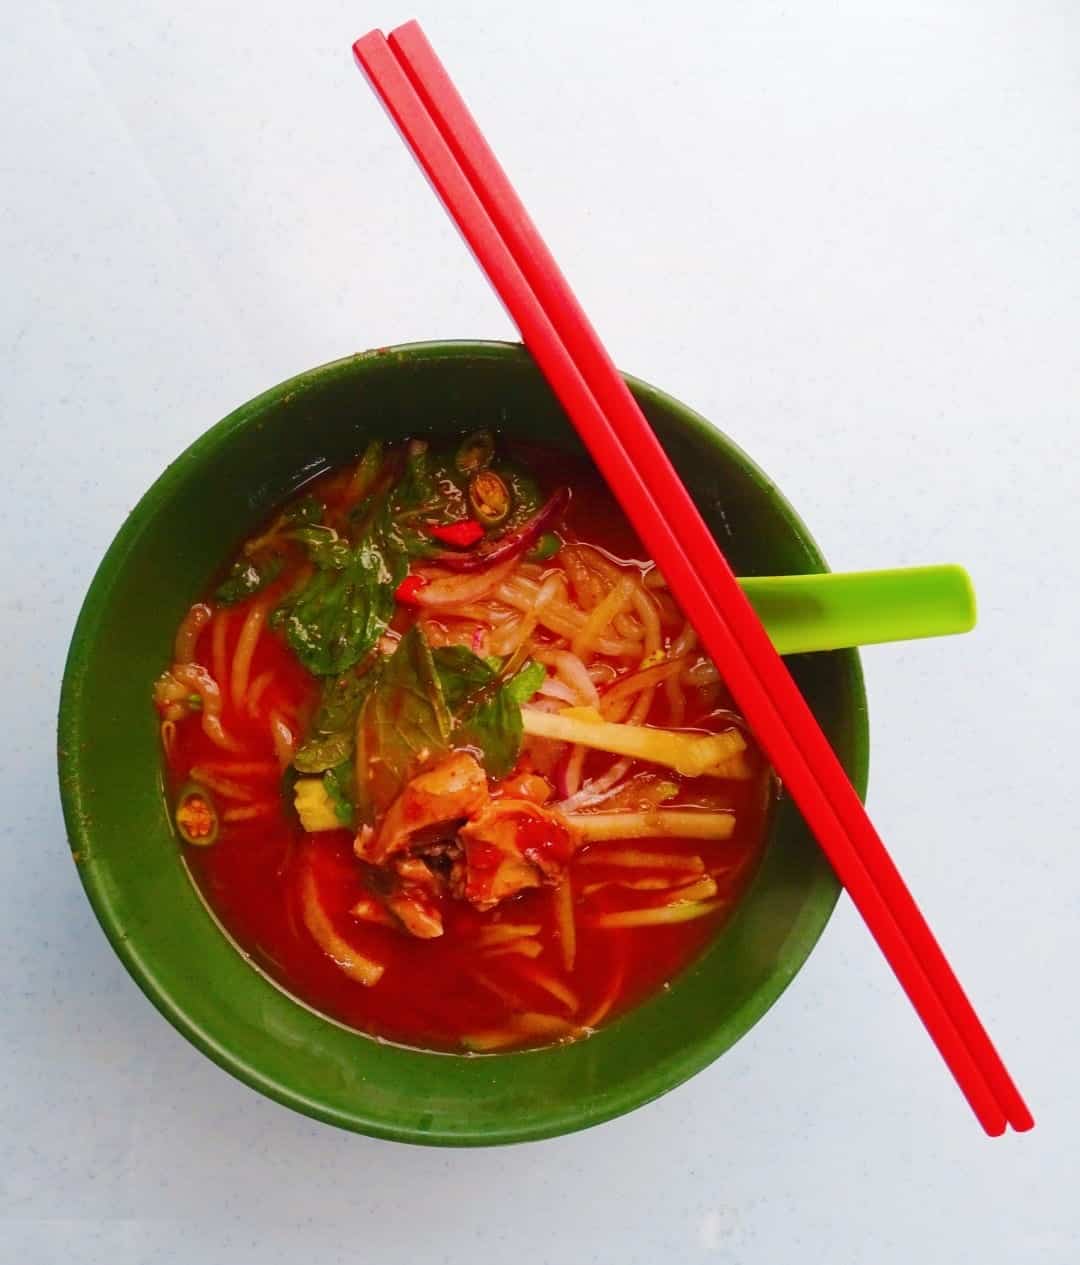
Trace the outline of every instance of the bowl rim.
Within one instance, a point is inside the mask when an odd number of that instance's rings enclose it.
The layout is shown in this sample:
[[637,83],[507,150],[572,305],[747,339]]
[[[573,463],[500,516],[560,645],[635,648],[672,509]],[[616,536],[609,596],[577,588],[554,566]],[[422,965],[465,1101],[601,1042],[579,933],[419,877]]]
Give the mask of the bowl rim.
[[[88,817],[83,808],[78,764],[81,682],[99,618],[141,532],[191,464],[200,462],[235,432],[309,387],[354,371],[358,362],[393,357],[399,361],[476,358],[534,362],[520,342],[457,339],[420,341],[386,346],[336,359],[285,379],[237,407],[191,442],[152,483],[122,523],[93,575],[76,622],[66,660],[59,702],[58,743],[60,795],[71,854],[90,903],[108,941],[142,992],[169,1022],[211,1060],[250,1087],[307,1116],[374,1137],[434,1145],[494,1145],[547,1138],[590,1127],[631,1111],[684,1083],[744,1036],[781,996],[803,965],[823,932],[839,897],[841,886],[829,870],[827,882],[819,882],[766,978],[738,1011],[739,1034],[733,1040],[718,1026],[668,1062],[659,1083],[647,1082],[595,1103],[584,1099],[574,1111],[535,1126],[482,1131],[482,1135],[422,1133],[408,1127],[366,1117],[361,1107],[346,1118],[339,1109],[323,1106],[224,1046],[192,1019],[160,983],[114,915],[105,877],[96,865],[80,863],[90,853]],[[705,444],[725,447],[824,566],[821,552],[800,516],[774,482],[742,448],[700,414],[670,394],[630,374],[622,375],[636,397],[657,407]],[[865,797],[869,765],[869,737],[864,678],[857,650],[846,652],[854,704],[851,778],[861,797]]]

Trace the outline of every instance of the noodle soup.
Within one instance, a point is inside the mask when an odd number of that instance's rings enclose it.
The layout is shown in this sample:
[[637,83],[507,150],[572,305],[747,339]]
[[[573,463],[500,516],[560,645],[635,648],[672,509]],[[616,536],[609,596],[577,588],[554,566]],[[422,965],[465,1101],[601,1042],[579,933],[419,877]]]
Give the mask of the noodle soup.
[[395,449],[373,444],[354,465],[321,476],[244,544],[219,584],[189,611],[177,632],[174,661],[155,686],[172,810],[189,868],[219,920],[242,948],[292,995],[355,1029],[412,1046],[453,1051],[497,1051],[580,1039],[667,983],[697,954],[740,897],[761,851],[772,776],[731,705],[716,671],[605,487],[588,467],[539,449],[506,446],[482,431],[442,449],[417,439]]

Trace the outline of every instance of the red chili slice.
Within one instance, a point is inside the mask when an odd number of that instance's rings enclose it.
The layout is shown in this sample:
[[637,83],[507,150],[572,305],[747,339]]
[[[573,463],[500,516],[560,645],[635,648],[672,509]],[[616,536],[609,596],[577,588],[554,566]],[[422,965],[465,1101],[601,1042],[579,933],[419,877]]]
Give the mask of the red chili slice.
[[484,538],[485,532],[484,527],[474,519],[465,519],[455,523],[439,526],[432,526],[427,528],[428,534],[435,539],[449,545],[461,548],[469,548]]
[[410,605],[418,605],[416,598],[418,591],[428,583],[424,577],[417,575],[408,575],[399,585],[395,591],[395,601]]

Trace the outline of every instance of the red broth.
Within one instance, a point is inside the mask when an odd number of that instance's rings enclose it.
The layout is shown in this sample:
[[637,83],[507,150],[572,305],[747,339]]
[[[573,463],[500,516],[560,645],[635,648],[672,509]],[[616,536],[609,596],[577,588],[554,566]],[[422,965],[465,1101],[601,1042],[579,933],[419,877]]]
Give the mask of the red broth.
[[[240,948],[286,991],[324,1014],[365,1033],[416,1047],[453,1051],[505,1049],[580,1038],[657,992],[693,961],[731,912],[759,860],[771,794],[771,773],[751,743],[741,780],[664,776],[679,788],[673,803],[735,812],[735,832],[725,840],[658,838],[585,844],[566,866],[577,946],[569,970],[557,912],[558,889],[547,884],[522,891],[484,912],[448,895],[438,901],[444,934],[419,940],[397,926],[358,921],[349,911],[370,892],[366,868],[353,853],[353,828],[304,833],[283,783],[282,754],[274,725],[299,738],[306,732],[319,700],[319,681],[303,667],[278,630],[260,629],[238,705],[231,686],[243,629],[257,604],[267,611],[295,584],[304,560],[298,555],[266,589],[232,606],[217,606],[195,641],[194,657],[218,682],[222,698],[221,722],[234,747],[226,751],[208,736],[197,711],[173,722],[165,749],[170,797],[192,782],[208,793],[221,824],[212,846],[180,845],[190,871],[211,909]],[[639,575],[647,558],[610,494],[589,469],[569,466],[565,457],[530,448],[523,456],[546,492],[559,479],[570,483],[574,498],[558,529],[565,544],[588,542],[617,563],[632,560]],[[704,915],[684,922],[628,927],[596,925],[607,914],[653,906],[669,893],[658,884],[711,878],[717,886]],[[670,694],[658,686],[644,721],[647,725],[717,731],[731,726],[729,702],[719,685],[685,692],[685,712],[673,718]],[[366,986],[349,975],[310,931],[310,902],[315,895],[324,925],[340,942],[384,967],[377,984]],[[305,490],[334,510],[347,484],[347,473],[326,474]],[[583,785],[606,773],[617,757],[590,750],[580,771]],[[604,683],[609,690],[630,675],[634,665],[613,663]],[[417,608],[400,605],[392,622],[399,633],[417,619]],[[524,939],[541,946],[535,958],[502,949]],[[526,928],[499,945],[494,927]],[[700,856],[700,871],[668,869],[663,857],[687,867]],[[618,863],[643,853],[655,860],[634,867]],[[632,764],[626,776],[651,774],[646,765]],[[477,937],[495,940],[480,950]]]

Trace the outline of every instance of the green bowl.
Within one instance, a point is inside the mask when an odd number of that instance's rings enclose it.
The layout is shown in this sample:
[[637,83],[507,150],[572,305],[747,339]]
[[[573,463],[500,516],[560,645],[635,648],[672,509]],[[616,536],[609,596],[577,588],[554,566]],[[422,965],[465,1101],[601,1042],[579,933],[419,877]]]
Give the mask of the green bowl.
[[[73,858],[103,930],[137,983],[168,1020],[219,1065],[273,1099],[324,1121],[366,1134],[418,1144],[483,1145],[543,1138],[594,1125],[658,1097],[717,1059],[766,1012],[805,961],[837,901],[838,883],[789,801],[778,808],[760,871],[736,912],[705,953],[662,993],[583,1042],[540,1051],[473,1057],[420,1052],[377,1041],[328,1020],[282,991],[233,945],[205,906],[178,853],[165,804],[150,684],[168,661],[175,626],[238,541],[313,474],[352,458],[370,437],[449,432],[485,425],[580,452],[573,430],[529,356],[515,344],[447,341],[378,349],[301,374],[244,405],[207,432],[164,472],[124,523],[91,584],[73,636],[62,691],[59,731],[60,787]],[[690,409],[641,381],[627,380],[733,565],[741,575],[822,571],[826,566],[809,533],[775,486],[739,449]],[[865,697],[857,654],[839,651],[788,660],[803,691],[861,794],[866,789],[868,749]]]

